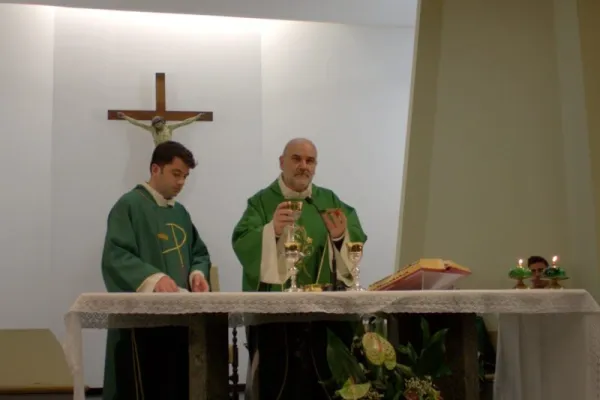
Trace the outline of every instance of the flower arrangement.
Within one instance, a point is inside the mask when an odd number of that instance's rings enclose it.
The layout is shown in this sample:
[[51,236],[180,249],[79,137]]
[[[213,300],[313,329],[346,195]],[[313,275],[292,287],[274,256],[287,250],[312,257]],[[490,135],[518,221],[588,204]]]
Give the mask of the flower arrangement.
[[382,335],[376,332],[365,332],[361,325],[349,348],[332,332],[328,331],[327,359],[333,380],[323,383],[331,391],[334,398],[341,398],[345,400],[442,400],[441,392],[433,385],[433,380],[450,374],[450,370],[444,361],[445,351],[445,340],[447,329],[443,329],[430,335],[428,323],[423,317],[421,321],[422,341],[422,349],[418,352],[411,343],[396,348]]

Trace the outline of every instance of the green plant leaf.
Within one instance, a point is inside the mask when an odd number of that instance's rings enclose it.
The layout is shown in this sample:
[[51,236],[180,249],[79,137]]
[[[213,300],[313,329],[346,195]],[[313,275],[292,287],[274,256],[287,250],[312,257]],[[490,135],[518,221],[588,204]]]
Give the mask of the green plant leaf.
[[397,364],[396,368],[399,370],[401,375],[404,375],[410,377],[414,377],[415,375],[411,367],[401,364]]
[[359,363],[352,355],[349,350],[345,345],[329,328],[327,331],[327,361],[334,380],[341,386],[350,379],[357,383],[365,382],[366,379],[363,371]]
[[430,346],[434,345],[439,342],[445,342],[446,335],[448,331],[448,328],[444,328],[434,333],[431,337],[430,341],[428,345]]
[[413,364],[417,364],[418,360],[418,355],[413,345],[409,341],[408,345],[409,353],[408,355],[410,360]]
[[336,389],[339,388],[339,384],[335,381],[336,380],[332,378],[325,381],[319,381],[319,384],[329,393],[335,392]]
[[438,378],[443,376],[447,376],[449,369],[445,362],[445,339],[448,329],[443,329],[436,332],[432,335],[428,346],[423,348],[417,363],[414,366],[414,371],[417,376],[431,375],[434,378]]
[[371,382],[373,387],[379,390],[383,390],[385,391],[388,387],[388,385],[383,381],[378,379]]
[[342,388],[336,392],[345,400],[358,400],[364,398],[368,393],[372,385],[369,382],[360,384],[354,384],[348,381]]
[[398,353],[408,356],[410,356],[410,348],[409,350],[408,346],[402,345],[398,345],[396,349]]
[[452,372],[450,368],[447,364],[443,362],[439,367],[436,372],[434,376],[436,377],[434,378],[439,378],[449,376],[453,375],[452,374]]
[[394,370],[391,376],[390,382],[390,386],[393,387],[393,391],[395,394],[399,393],[403,393],[405,389],[405,385],[404,378],[401,373],[397,370]]

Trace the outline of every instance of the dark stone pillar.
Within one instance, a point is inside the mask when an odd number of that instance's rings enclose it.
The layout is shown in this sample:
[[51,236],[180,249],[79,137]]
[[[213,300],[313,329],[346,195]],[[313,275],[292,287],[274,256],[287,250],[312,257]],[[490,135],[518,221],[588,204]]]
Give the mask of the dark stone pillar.
[[229,379],[228,348],[228,314],[218,313],[220,314],[203,314],[190,316],[189,341],[189,348],[190,400],[229,400],[229,394],[228,383]]

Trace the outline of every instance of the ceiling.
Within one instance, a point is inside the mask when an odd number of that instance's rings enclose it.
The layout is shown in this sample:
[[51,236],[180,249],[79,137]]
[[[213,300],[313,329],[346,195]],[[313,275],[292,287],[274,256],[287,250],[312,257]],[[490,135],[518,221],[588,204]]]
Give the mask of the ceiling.
[[50,5],[55,6],[113,10],[208,15],[255,18],[293,20],[324,22],[378,26],[414,27],[416,23],[417,4],[419,0],[167,0],[47,0],[27,1],[14,0],[10,1],[0,1],[0,3]]

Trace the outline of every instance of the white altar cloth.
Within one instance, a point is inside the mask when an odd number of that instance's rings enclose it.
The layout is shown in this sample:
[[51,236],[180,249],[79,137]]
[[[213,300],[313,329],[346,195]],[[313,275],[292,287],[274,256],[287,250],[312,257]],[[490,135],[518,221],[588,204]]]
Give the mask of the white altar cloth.
[[230,315],[230,325],[249,324],[249,317],[295,319],[302,315],[306,318],[316,318],[377,313],[460,313],[499,314],[499,338],[495,393],[495,400],[517,400],[600,399],[600,307],[586,290],[567,289],[563,290],[471,290],[295,293],[175,293],[171,294],[105,293],[88,293],[80,295],[65,316],[67,335],[64,347],[66,356],[74,376],[75,400],[84,400],[81,330],[85,328],[99,329],[175,325],[187,325],[191,315],[206,313],[226,313]]

